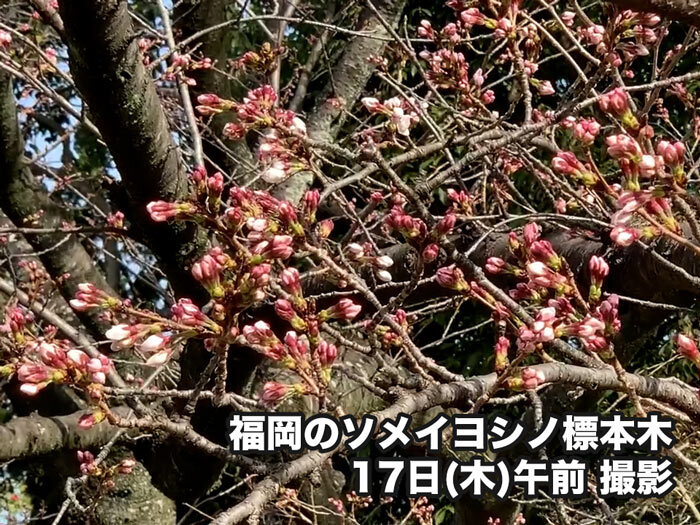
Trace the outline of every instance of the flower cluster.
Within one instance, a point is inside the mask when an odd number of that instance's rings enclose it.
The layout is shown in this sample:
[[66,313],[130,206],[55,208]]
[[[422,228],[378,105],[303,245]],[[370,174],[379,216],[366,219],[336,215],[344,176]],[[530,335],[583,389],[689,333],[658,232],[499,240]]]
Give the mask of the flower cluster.
[[93,454],[89,451],[77,451],[77,457],[80,473],[97,482],[98,486],[103,489],[110,490],[116,486],[114,480],[117,475],[126,475],[131,473],[136,465],[136,461],[132,458],[127,458],[112,466],[108,467],[97,463]]
[[237,117],[237,122],[228,123],[224,129],[224,135],[231,140],[238,140],[254,130],[262,132],[258,150],[258,158],[265,167],[262,173],[262,179],[271,184],[280,183],[296,172],[309,168],[309,154],[302,139],[306,136],[306,125],[294,112],[279,108],[277,94],[272,86],[264,85],[249,92],[241,103],[222,99],[213,94],[205,94],[198,97],[199,106],[197,108],[201,115],[212,115],[231,110]]
[[[382,102],[373,97],[366,97],[362,99],[362,103],[369,112],[374,115],[384,115],[389,119],[381,126],[365,132],[363,136],[366,140],[371,138],[373,142],[377,143],[394,138],[396,134],[406,137],[410,136],[410,130],[420,121],[419,112],[428,105],[419,102],[413,97],[406,99],[398,97],[393,97]],[[380,131],[384,131],[387,137],[382,137]]]

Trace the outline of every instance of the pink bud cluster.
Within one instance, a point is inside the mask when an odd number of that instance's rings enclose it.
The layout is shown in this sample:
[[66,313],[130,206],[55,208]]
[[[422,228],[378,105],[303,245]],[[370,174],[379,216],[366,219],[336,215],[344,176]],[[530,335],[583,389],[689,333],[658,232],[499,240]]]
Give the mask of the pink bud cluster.
[[24,360],[17,370],[17,377],[21,384],[20,389],[24,394],[34,396],[51,383],[68,383],[88,389],[91,395],[99,397],[99,388],[94,385],[103,385],[112,366],[111,360],[103,355],[91,358],[81,350],[69,347],[66,341],[45,341],[37,340],[28,345]]
[[403,136],[409,136],[411,128],[420,121],[418,114],[419,108],[424,107],[417,101],[413,98],[406,99],[395,97],[388,99],[382,103],[378,99],[371,97],[366,97],[362,99],[362,103],[369,112],[373,114],[383,114],[389,118],[387,125],[389,130]]

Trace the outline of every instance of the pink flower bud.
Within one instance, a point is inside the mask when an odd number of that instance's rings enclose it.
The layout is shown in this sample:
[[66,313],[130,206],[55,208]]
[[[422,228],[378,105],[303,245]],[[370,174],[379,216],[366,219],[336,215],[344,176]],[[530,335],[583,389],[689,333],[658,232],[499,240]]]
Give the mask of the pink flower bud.
[[678,349],[679,354],[688,359],[696,363],[700,363],[700,353],[694,340],[686,335],[680,333],[675,337],[675,342]]
[[451,232],[454,227],[456,223],[457,218],[454,213],[447,213],[438,223],[436,228],[438,235],[447,235]]
[[20,382],[25,383],[39,383],[45,381],[49,378],[49,374],[47,368],[41,365],[30,363],[22,364],[17,371],[17,377]]
[[376,113],[382,111],[384,108],[383,104],[380,103],[379,100],[373,97],[364,97],[361,101],[364,106],[372,113]]
[[292,295],[297,296],[301,295],[301,285],[299,272],[294,268],[287,268],[283,270],[280,276],[281,285],[286,291]]
[[133,459],[125,459],[123,460],[122,460],[118,467],[118,471],[122,474],[128,474],[132,472],[135,465],[136,465],[136,461]]
[[615,159],[625,158],[632,159],[641,156],[641,149],[637,141],[628,135],[624,134],[619,134],[606,137],[606,142],[608,149],[608,153]]
[[355,243],[351,243],[346,246],[346,251],[349,257],[354,260],[359,259],[365,255],[364,249],[361,244]]
[[468,290],[469,286],[464,279],[464,276],[461,270],[454,265],[439,268],[436,274],[436,279],[439,285],[446,288],[458,291],[463,291]]
[[422,254],[423,258],[425,262],[429,263],[433,261],[438,257],[439,253],[439,247],[436,243],[432,243],[425,247]]
[[217,95],[213,94],[202,94],[197,97],[197,103],[207,106],[216,107],[220,104],[221,100]]
[[473,7],[465,10],[460,13],[460,18],[463,24],[468,27],[476,25],[483,25],[485,22],[485,16],[480,12],[478,8]]
[[636,229],[620,227],[616,227],[612,229],[610,236],[612,241],[618,245],[624,247],[630,246],[632,244],[640,237],[640,233]]
[[561,151],[551,160],[552,167],[556,172],[567,175],[577,174],[581,172],[585,169],[583,165],[572,152],[565,151]]
[[589,269],[591,276],[591,280],[595,283],[601,283],[609,273],[609,266],[605,260],[601,257],[593,255],[589,261]]
[[352,320],[361,312],[361,306],[355,303],[350,298],[343,298],[331,308],[324,310],[325,314],[321,317],[340,319],[341,320]]
[[293,307],[291,303],[285,299],[279,299],[274,303],[274,308],[277,315],[282,319],[286,321],[290,321],[297,316],[296,312]]
[[528,389],[534,389],[545,382],[545,377],[543,372],[539,370],[535,369],[531,367],[527,367],[522,370],[521,375],[523,382],[523,388]]
[[314,189],[306,192],[303,199],[303,210],[306,215],[312,216],[316,213],[320,200],[320,194],[318,190]]
[[212,176],[207,179],[207,185],[210,195],[218,197],[223,193],[224,185],[224,181],[223,176],[219,171]]
[[289,393],[290,389],[287,385],[275,382],[267,382],[263,387],[263,392],[260,400],[265,404],[270,405],[274,404],[280,401]]
[[500,274],[506,266],[506,262],[502,259],[497,257],[491,257],[487,259],[485,266],[486,271],[492,274]]
[[575,124],[574,129],[574,137],[584,144],[589,145],[593,143],[600,130],[600,125],[595,119],[582,119]]
[[327,367],[333,364],[333,363],[337,357],[338,353],[336,346],[325,341],[321,341],[318,346],[317,350],[317,354],[320,362],[322,366]]
[[546,80],[548,81],[543,81],[539,82],[538,87],[538,93],[542,96],[546,96],[553,95],[555,92],[554,88],[550,81]]
[[662,157],[666,164],[674,167],[683,163],[685,152],[685,146],[683,142],[678,142],[672,143],[662,139],[657,145],[656,152]]
[[386,269],[390,268],[393,264],[394,262],[392,258],[388,256],[384,255],[377,257],[374,260],[375,263],[379,268]]
[[613,114],[619,117],[624,115],[629,109],[629,102],[627,94],[623,88],[618,87],[600,97],[598,102],[602,111]]
[[528,247],[538,239],[540,235],[540,226],[536,223],[529,223],[523,227],[523,238],[525,243]]
[[182,298],[176,304],[171,307],[172,316],[174,321],[190,326],[202,326],[206,318],[200,310],[190,299]]

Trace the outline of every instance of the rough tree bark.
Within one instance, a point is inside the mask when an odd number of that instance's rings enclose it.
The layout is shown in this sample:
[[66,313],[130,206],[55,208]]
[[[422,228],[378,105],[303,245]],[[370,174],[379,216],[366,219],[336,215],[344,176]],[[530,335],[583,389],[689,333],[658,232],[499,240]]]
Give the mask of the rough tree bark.
[[190,275],[189,268],[206,243],[205,235],[194,224],[156,224],[149,218],[145,205],[154,200],[176,200],[188,194],[186,168],[171,137],[167,120],[153,82],[143,64],[135,33],[127,9],[127,2],[122,0],[108,0],[97,2],[84,0],[60,3],[60,12],[65,26],[66,38],[70,53],[71,72],[95,122],[110,150],[131,200],[131,209],[127,210],[133,225],[143,232],[143,236],[160,260],[172,285],[178,294],[203,299],[203,290]]

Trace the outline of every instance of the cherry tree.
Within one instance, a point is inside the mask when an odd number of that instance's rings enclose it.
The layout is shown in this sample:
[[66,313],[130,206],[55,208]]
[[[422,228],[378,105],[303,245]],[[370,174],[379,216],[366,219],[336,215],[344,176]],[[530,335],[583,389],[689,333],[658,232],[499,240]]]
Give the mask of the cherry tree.
[[[699,473],[693,424],[700,422],[698,325],[695,298],[700,289],[698,57],[700,8],[695,1],[675,0],[638,1],[452,0],[431,5],[405,0],[361,0],[347,4],[309,1],[22,0],[4,3],[0,26],[0,206],[2,321],[0,328],[0,373],[7,416],[0,430],[8,522],[169,523],[571,523],[580,516],[609,523],[628,518],[673,523],[679,514],[700,517],[692,482]],[[513,500],[375,497],[354,493],[349,454],[342,441],[330,450],[262,455],[233,453],[226,440],[230,413],[291,412],[388,420],[408,413],[416,426],[438,414],[504,414],[538,429],[546,416],[578,410],[643,417],[656,411],[675,419],[677,444],[663,452],[675,461],[677,489],[652,511],[604,499],[593,476],[583,499]],[[403,452],[415,458],[431,454],[416,444]],[[554,442],[538,453],[540,458],[559,454]],[[441,457],[455,455],[445,434]],[[513,460],[524,451],[503,452]]]

